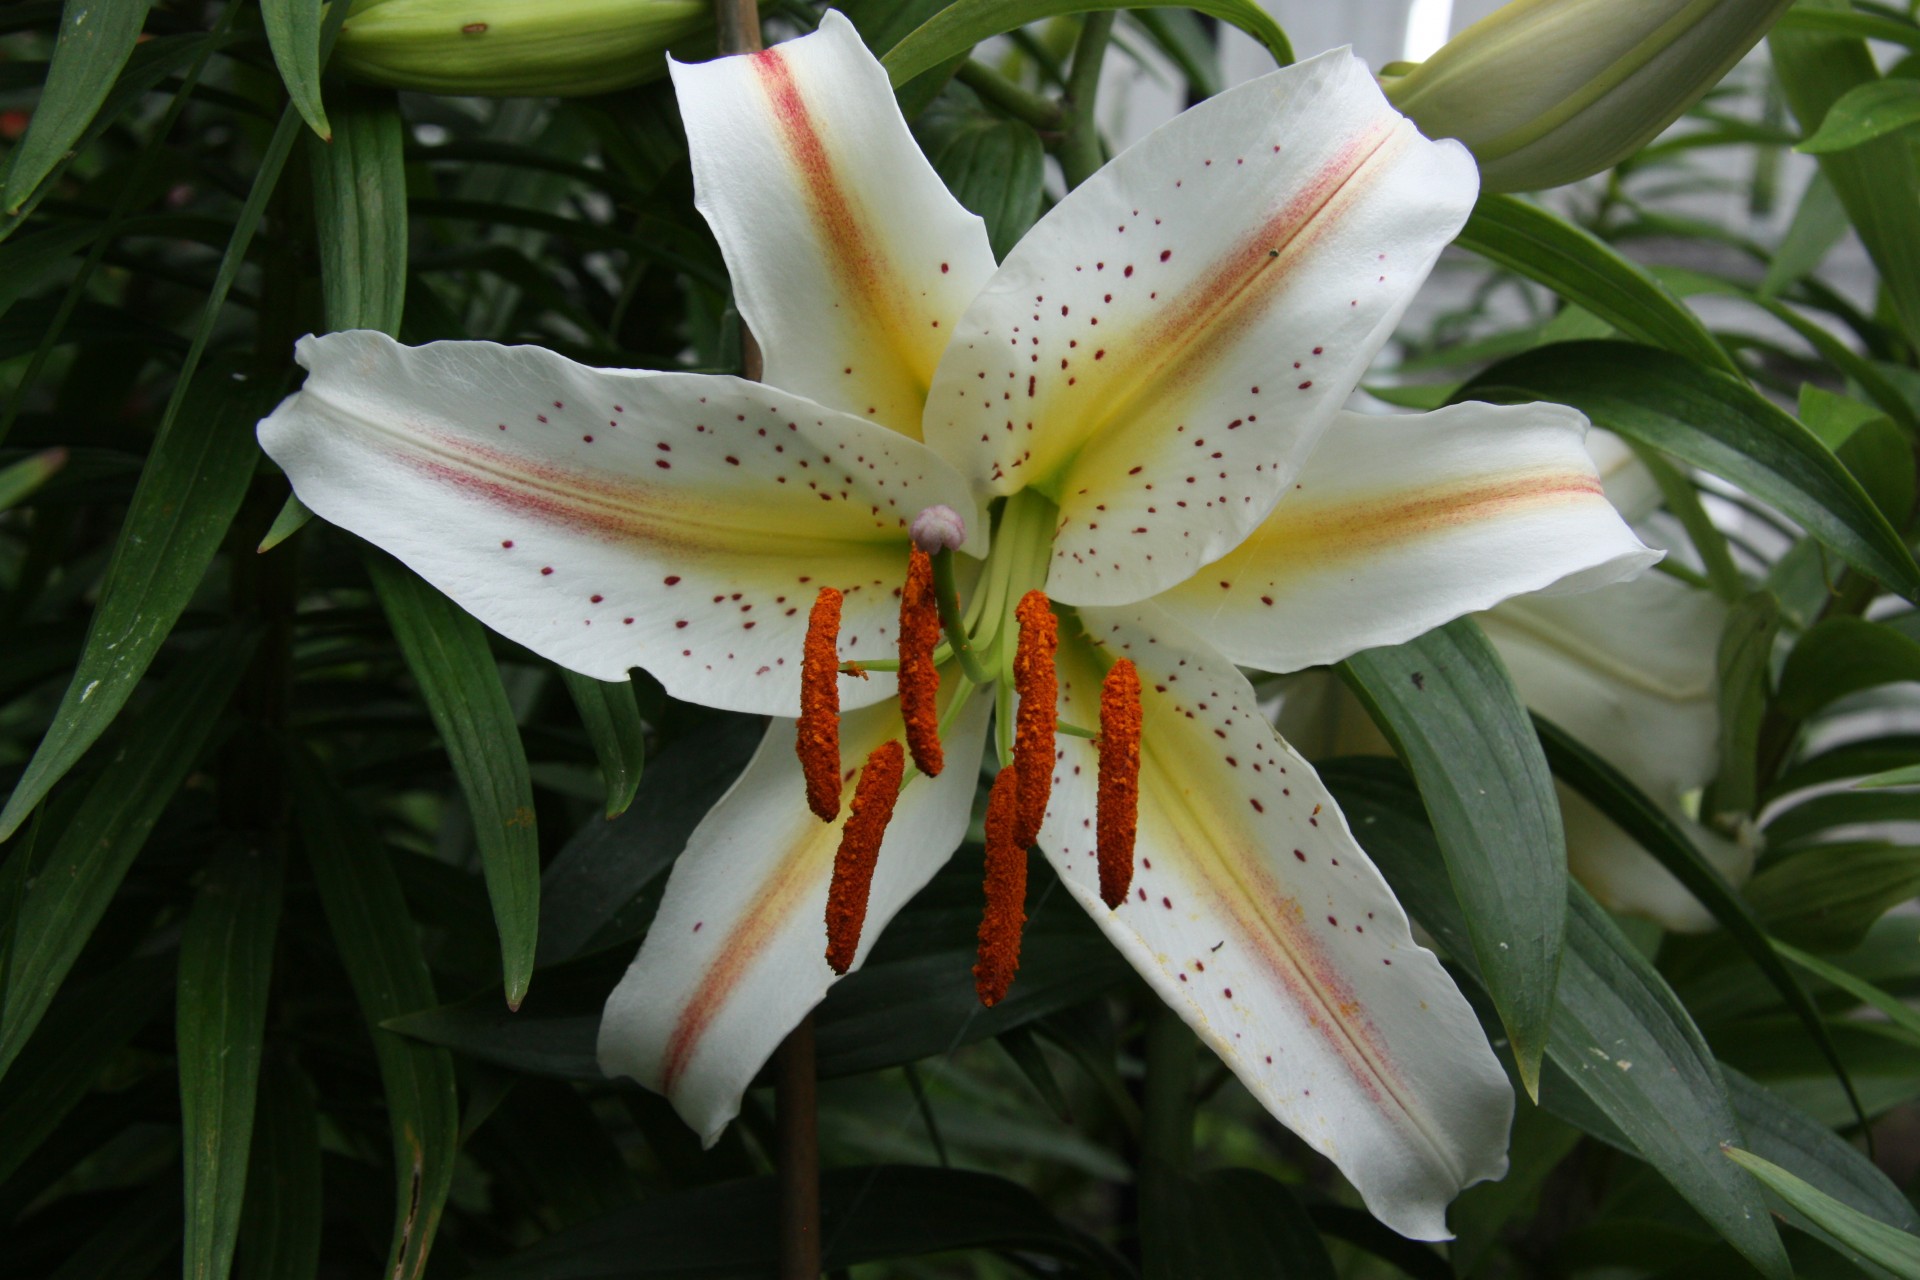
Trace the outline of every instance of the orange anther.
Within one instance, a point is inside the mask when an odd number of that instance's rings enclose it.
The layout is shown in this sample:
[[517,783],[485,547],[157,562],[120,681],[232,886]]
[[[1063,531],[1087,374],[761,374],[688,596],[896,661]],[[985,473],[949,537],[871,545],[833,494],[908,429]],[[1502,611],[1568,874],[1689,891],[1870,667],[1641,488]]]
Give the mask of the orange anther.
[[1120,658],[1106,674],[1101,693],[1096,832],[1101,900],[1111,909],[1125,901],[1131,883],[1138,816],[1140,749],[1142,727],[1141,684],[1132,661]]
[[1018,968],[1027,874],[1026,845],[1015,838],[1020,784],[1014,769],[1002,769],[991,786],[985,818],[986,852],[984,890],[986,902],[978,934],[978,960],[973,969],[978,999],[989,1008],[1003,999]]
[[870,753],[860,775],[837,850],[826,909],[827,946],[826,959],[837,974],[845,974],[853,964],[867,912],[870,889],[880,847],[899,794],[904,773],[904,754],[899,741],[889,739]]
[[1036,840],[1049,802],[1055,755],[1054,746],[1058,685],[1054,661],[1058,645],[1057,623],[1044,592],[1028,591],[1014,611],[1020,629],[1013,667],[1014,687],[1019,696],[1012,766],[1019,779],[1019,801],[1016,837],[1022,850]]
[[801,677],[801,700],[796,746],[806,781],[809,808],[825,822],[838,816],[842,783],[840,763],[837,641],[843,598],[839,589],[822,587],[812,608],[805,640]]
[[915,765],[928,777],[937,776],[943,767],[943,752],[938,733],[938,707],[939,675],[932,656],[942,634],[930,555],[915,547],[910,554],[910,566],[902,595],[898,643],[899,662],[897,688],[907,740]]

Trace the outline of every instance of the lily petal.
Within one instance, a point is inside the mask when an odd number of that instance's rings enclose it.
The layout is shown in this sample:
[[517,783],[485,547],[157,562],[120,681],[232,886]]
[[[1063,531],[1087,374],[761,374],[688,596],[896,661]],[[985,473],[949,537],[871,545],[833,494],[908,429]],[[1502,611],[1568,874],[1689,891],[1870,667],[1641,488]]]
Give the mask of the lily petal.
[[1471,157],[1455,143],[1430,143],[1388,106],[1363,64],[1342,50],[1272,73],[1195,106],[1122,154],[1068,196],[1022,240],[963,318],[928,399],[927,439],[986,492],[1004,494],[1030,484],[1059,504],[1061,521],[1048,591],[1063,602],[1113,604],[1145,598],[1228,551],[1265,514],[1363,372],[1473,203],[1478,181]]
[[766,381],[918,438],[926,389],[959,315],[995,268],[984,224],[955,201],[914,142],[900,113],[886,74],[843,15],[829,9],[817,32],[753,55],[670,66],[695,168],[696,203],[719,240],[743,315],[764,350]]
[[[711,1146],[738,1111],[741,1095],[787,1033],[822,999],[835,977],[826,960],[825,906],[842,822],[823,824],[806,809],[792,721],[775,720],[745,773],[696,829],[672,871],[659,911],[633,964],[608,1001],[600,1029],[599,1060],[607,1075],[625,1075],[667,1096],[685,1121]],[[964,839],[978,772],[972,767],[948,767],[938,778],[912,777],[902,792],[878,857],[856,969],[885,925]],[[882,741],[903,735],[896,702],[852,712],[842,722],[843,760],[859,760]],[[977,761],[983,748],[991,697],[977,695],[946,742],[955,760]],[[850,798],[855,774],[849,770],[845,793]]]
[[1399,643],[1456,617],[1544,587],[1583,591],[1639,572],[1661,557],[1638,540],[1606,499],[1593,460],[1581,444],[1587,421],[1573,409],[1547,403],[1501,407],[1468,402],[1418,416],[1339,415],[1286,494],[1240,547],[1160,596],[1155,603],[1184,617],[1234,662],[1277,673],[1337,661],[1363,648]]
[[1464,1186],[1504,1174],[1513,1094],[1473,1012],[1434,956],[1413,941],[1405,915],[1310,766],[1272,732],[1245,677],[1197,637],[1149,606],[1081,609],[1084,632],[1062,643],[1061,716],[1091,722],[1104,664],[1123,655],[1137,664],[1144,692],[1140,817],[1133,888],[1126,904],[1110,912],[1100,901],[1094,843],[1095,747],[1065,737],[1042,847],[1074,895],[1171,1008],[1176,1009],[1270,1112],[1341,1168],[1378,1219],[1413,1239],[1446,1239],[1445,1206]]
[[[841,650],[846,657],[890,658],[913,516],[934,502],[958,507],[971,530],[979,527],[964,482],[931,451],[880,427],[761,385],[725,377],[587,368],[539,348],[450,342],[409,349],[374,331],[303,338],[296,355],[311,375],[258,429],[261,446],[286,470],[300,498],[315,512],[389,550],[491,627],[566,667],[609,681],[644,666],[676,697],[740,711],[794,715],[807,610],[823,584],[846,591]],[[893,690],[890,678],[844,682],[848,706],[878,701]]]

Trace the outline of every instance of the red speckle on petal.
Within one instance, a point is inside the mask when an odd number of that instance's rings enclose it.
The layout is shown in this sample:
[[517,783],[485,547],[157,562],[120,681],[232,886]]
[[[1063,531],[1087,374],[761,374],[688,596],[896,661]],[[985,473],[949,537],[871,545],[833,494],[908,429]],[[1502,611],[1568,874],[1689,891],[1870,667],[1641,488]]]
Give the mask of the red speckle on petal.
[[946,274],[950,272],[950,264],[943,261],[940,265],[940,270],[942,274]]
[[595,594],[590,597],[590,602],[597,604],[603,602],[604,598],[601,594]]
[[543,567],[540,572],[544,576],[550,576],[554,571],[553,567]]
[[1170,259],[1172,250],[1168,249],[1169,250],[1163,250],[1160,255],[1160,261],[1164,263]]
[[501,541],[501,546],[504,548],[511,548],[515,545],[513,540],[509,539]]
[[1257,812],[1264,813],[1264,807],[1258,798],[1250,798],[1250,804]]

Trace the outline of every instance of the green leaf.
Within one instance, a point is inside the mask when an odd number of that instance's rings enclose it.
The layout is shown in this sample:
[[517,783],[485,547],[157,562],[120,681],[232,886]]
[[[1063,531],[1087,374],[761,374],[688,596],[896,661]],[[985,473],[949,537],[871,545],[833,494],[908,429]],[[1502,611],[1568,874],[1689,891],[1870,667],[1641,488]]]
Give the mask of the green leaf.
[[[1820,167],[1836,191],[1892,299],[1910,340],[1920,333],[1920,173],[1907,138],[1896,134],[1881,136],[1845,150],[1819,153]],[[1879,70],[1864,39],[1785,20],[1768,37],[1776,75],[1791,111],[1805,129],[1812,128],[1853,90],[1880,82]],[[1789,18],[1849,17],[1850,0],[1801,0]]]
[[60,831],[19,906],[0,1022],[0,1074],[4,1073],[35,1028],[165,808],[221,722],[221,713],[247,664],[257,637],[255,632],[237,629],[221,634],[180,666],[136,719],[112,757],[92,780],[73,819]]
[[1852,785],[1858,788],[1865,789],[1889,787],[1920,786],[1920,765],[1909,765],[1888,770],[1861,778]]
[[328,140],[334,136],[320,97],[322,0],[261,0],[261,14],[272,53],[291,101],[320,140]]
[[1858,85],[1844,94],[1828,109],[1817,130],[1794,149],[1804,153],[1819,154],[1846,150],[1920,122],[1920,82],[1901,78],[1890,78]]
[[61,24],[46,79],[26,133],[9,156],[4,190],[0,192],[0,208],[8,215],[17,214],[43,180],[78,141],[99,110],[137,44],[151,0],[68,0],[62,11]]
[[1658,349],[1617,342],[1576,342],[1543,347],[1503,361],[1472,380],[1456,394],[1455,400],[1482,399],[1505,403],[1544,400],[1571,404],[1599,425],[1727,480],[1794,519],[1825,546],[1904,596],[1920,599],[1920,569],[1900,538],[1844,465],[1799,422],[1738,380]]
[[1608,762],[1549,721],[1535,717],[1540,740],[1555,773],[1651,855],[1697,899],[1775,987],[1830,1064],[1863,1126],[1867,1120],[1850,1076],[1811,997],[1775,953],[1759,922],[1720,872],[1664,810]]
[[174,966],[165,958],[140,958],[64,990],[47,1013],[38,1033],[30,1040],[11,1072],[9,1089],[0,1098],[0,1184],[9,1179],[93,1087],[111,1061],[137,1033],[163,1013]]
[[980,42],[1047,18],[1072,14],[1168,6],[1193,10],[1242,29],[1265,47],[1280,67],[1294,62],[1293,50],[1283,30],[1253,0],[1111,0],[956,0],[901,40],[881,59],[896,89],[923,72],[970,52]]
[[1844,969],[1775,939],[1772,946],[1784,957],[1808,972],[1839,988],[1880,1012],[1893,1026],[1906,1033],[1916,1045],[1920,1045],[1920,1013],[1904,1002]]
[[277,388],[248,380],[222,363],[208,366],[198,376],[179,429],[158,439],[144,468],[106,572],[82,654],[50,727],[0,815],[0,839],[6,839],[112,723],[198,588],[244,498],[259,455],[252,438],[255,423],[277,398]]
[[281,510],[256,548],[256,554],[265,554],[290,538],[314,518],[313,513],[304,506],[295,494],[289,493]]
[[1790,10],[1780,17],[1774,29],[1778,31],[1804,31],[1855,36],[1863,39],[1880,40],[1920,50],[1920,27],[1911,22],[1885,15],[1853,12],[1842,9],[1809,7],[1804,5]]
[[540,870],[531,781],[519,731],[481,624],[402,565],[381,553],[369,552],[367,565],[402,652],[426,702],[470,810],[500,939],[507,1006],[516,1009],[524,998],[532,972],[538,929]]
[[1769,815],[1763,830],[1769,854],[1778,855],[1819,840],[1837,828],[1861,825],[1906,824],[1920,821],[1920,794],[1905,791],[1849,790],[1798,799],[1789,806]]
[[[820,1176],[822,1266],[831,1272],[867,1263],[964,1250],[1014,1251],[1055,1260],[1072,1274],[1123,1275],[1125,1265],[1079,1231],[1060,1222],[1031,1192],[1011,1181],[986,1173],[902,1165],[828,1168]],[[768,1175],[665,1195],[549,1236],[511,1258],[475,1272],[476,1280],[600,1280],[611,1276],[681,1280],[730,1280],[734,1277],[775,1275],[778,1267],[777,1186]]]
[[1717,700],[1719,716],[1719,769],[1711,790],[1714,813],[1750,813],[1756,809],[1758,790],[1756,767],[1759,735],[1768,697],[1773,647],[1781,622],[1778,603],[1770,593],[1756,591],[1730,610],[1717,649]]
[[1804,1111],[1739,1072],[1723,1065],[1723,1072],[1748,1140],[1746,1148],[1798,1174],[1829,1194],[1909,1231],[1920,1227],[1920,1214],[1884,1173],[1850,1143]]
[[1827,953],[1843,952],[1858,944],[1875,921],[1895,906],[1920,893],[1920,848],[1874,843],[1849,843],[1822,846],[1797,854],[1760,872],[1746,887],[1745,896],[1769,930],[1798,945]]
[[631,682],[602,682],[561,667],[561,675],[573,699],[602,768],[607,784],[606,817],[612,819],[625,811],[632,802],[640,786],[645,757],[645,731]]
[[985,220],[994,257],[1001,261],[1038,218],[1042,203],[1045,154],[1040,138],[1030,126],[1018,121],[974,118],[951,130],[929,154],[934,167],[959,203]]
[[217,859],[199,893],[182,933],[176,1008],[186,1212],[183,1275],[191,1280],[223,1280],[229,1273],[241,1218],[275,938],[280,911],[282,869],[279,854],[235,843]]
[[403,156],[404,131],[395,96],[389,91],[357,90],[336,102],[336,130],[330,143],[309,134],[306,148],[314,189],[315,228],[320,252],[326,323],[329,330],[375,329],[397,337],[402,317],[408,264],[407,187]]
[[1292,1280],[1336,1280],[1333,1262],[1305,1209],[1285,1185],[1253,1169],[1222,1169],[1195,1176],[1164,1170],[1141,1186],[1144,1195],[1150,1187],[1157,1201],[1152,1218],[1159,1228],[1150,1238],[1143,1271],[1144,1280],[1187,1280],[1199,1276],[1212,1280],[1266,1280],[1274,1276]]
[[1524,706],[1496,652],[1471,619],[1460,619],[1400,646],[1367,650],[1348,659],[1342,670],[1377,722],[1397,745],[1420,787],[1483,976],[1513,1044],[1523,1084],[1536,1097],[1562,952],[1567,885],[1564,829],[1546,760],[1533,736]]
[[1814,272],[1849,229],[1846,213],[1831,183],[1823,174],[1816,172],[1804,190],[1788,228],[1768,263],[1758,292],[1761,297],[1771,298]]
[[418,1044],[383,1028],[389,1018],[436,1003],[434,988],[388,852],[364,818],[334,788],[311,757],[299,752],[290,762],[295,820],[333,937],[372,1035],[391,1124],[396,1177],[394,1229],[385,1274],[395,1280],[417,1280],[423,1273],[452,1182],[458,1147],[459,1115],[452,1058],[445,1050]]
[[1782,669],[1776,701],[1781,712],[1802,720],[1842,697],[1887,683],[1920,681],[1920,642],[1882,623],[1842,615],[1822,621],[1805,633],[1791,650]]
[[1920,1238],[1861,1213],[1774,1164],[1738,1147],[1728,1146],[1725,1155],[1837,1239],[1879,1265],[1908,1280],[1920,1280]]
[[1456,243],[1545,286],[1632,337],[1740,377],[1740,368],[1699,319],[1645,270],[1584,229],[1547,210],[1510,195],[1483,192]]
[[[1743,1140],[1716,1061],[1687,1012],[1661,976],[1578,884],[1569,884],[1566,942],[1541,1094],[1545,1109],[1645,1159],[1722,1235],[1767,1276],[1786,1277],[1788,1260],[1756,1189],[1726,1169],[1719,1147]],[[1480,985],[1463,911],[1443,874],[1433,835],[1421,820],[1420,797],[1397,766],[1380,760],[1331,762],[1321,770],[1357,836],[1414,917],[1437,939],[1468,978]]]
[[0,513],[19,504],[34,493],[65,465],[69,455],[65,448],[50,448],[34,454],[0,470]]
[[318,1117],[313,1086],[296,1066],[268,1057],[261,1074],[235,1273],[239,1280],[314,1280],[318,1269],[323,1203]]

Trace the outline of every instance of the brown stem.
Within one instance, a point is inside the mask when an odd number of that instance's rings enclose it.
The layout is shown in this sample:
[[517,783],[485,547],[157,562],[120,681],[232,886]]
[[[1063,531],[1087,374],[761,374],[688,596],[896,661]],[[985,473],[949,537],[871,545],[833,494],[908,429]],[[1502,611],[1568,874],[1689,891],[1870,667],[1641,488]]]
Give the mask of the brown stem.
[[813,1014],[809,1013],[784,1040],[774,1058],[777,1153],[779,1200],[780,1280],[818,1280],[821,1271],[818,1142],[816,1118],[816,1070]]
[[718,50],[722,55],[760,51],[762,47],[759,12],[757,0],[714,0],[714,9],[718,30]]

